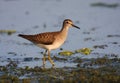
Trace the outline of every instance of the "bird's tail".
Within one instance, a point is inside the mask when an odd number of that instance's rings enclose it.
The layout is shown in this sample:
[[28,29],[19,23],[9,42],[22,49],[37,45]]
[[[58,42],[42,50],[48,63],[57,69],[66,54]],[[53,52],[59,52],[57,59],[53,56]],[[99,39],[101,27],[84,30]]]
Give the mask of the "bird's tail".
[[26,36],[28,35],[19,34],[17,35],[24,38],[28,37]]
[[19,36],[28,40],[31,40],[31,37],[33,36],[27,35],[20,34],[17,36]]

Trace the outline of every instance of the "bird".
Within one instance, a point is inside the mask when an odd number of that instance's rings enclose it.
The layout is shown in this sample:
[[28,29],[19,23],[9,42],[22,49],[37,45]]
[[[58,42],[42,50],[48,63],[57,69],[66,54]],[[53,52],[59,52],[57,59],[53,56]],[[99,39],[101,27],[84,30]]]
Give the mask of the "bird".
[[[18,34],[18,36],[19,36],[26,39],[30,41],[37,46],[41,48],[45,49],[45,51],[43,55],[42,62],[43,60],[43,66],[45,69],[46,59],[46,55],[49,57],[47,58],[50,62],[52,64],[52,68],[54,68],[55,65],[52,59],[51,58],[50,54],[51,50],[54,50],[58,48],[64,43],[66,39],[68,34],[68,30],[70,27],[74,27],[78,29],[80,29],[80,27],[79,27],[75,25],[74,25],[73,21],[69,19],[65,19],[63,22],[63,24],[61,30],[53,32],[45,32],[37,34],[30,35],[28,34],[29,35],[23,34]],[[47,54],[48,52],[48,56]]]

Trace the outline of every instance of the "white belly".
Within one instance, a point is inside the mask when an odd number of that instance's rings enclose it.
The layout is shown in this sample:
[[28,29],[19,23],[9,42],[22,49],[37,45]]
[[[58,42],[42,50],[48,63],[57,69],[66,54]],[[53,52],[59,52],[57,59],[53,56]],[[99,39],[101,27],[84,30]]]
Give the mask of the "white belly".
[[54,43],[50,45],[38,44],[36,45],[39,47],[50,50],[56,49],[60,47],[63,43],[56,42],[58,43]]
[[64,40],[58,40],[60,41],[56,40],[53,44],[49,45],[40,44],[36,44],[37,46],[45,49],[51,50],[59,48],[64,42]]

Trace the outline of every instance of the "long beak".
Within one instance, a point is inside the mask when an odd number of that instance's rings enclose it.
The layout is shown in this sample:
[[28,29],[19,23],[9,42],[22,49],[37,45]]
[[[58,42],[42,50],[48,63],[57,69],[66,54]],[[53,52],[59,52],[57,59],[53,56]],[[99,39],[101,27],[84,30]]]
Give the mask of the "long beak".
[[77,26],[73,24],[72,24],[73,27],[80,29],[81,28]]

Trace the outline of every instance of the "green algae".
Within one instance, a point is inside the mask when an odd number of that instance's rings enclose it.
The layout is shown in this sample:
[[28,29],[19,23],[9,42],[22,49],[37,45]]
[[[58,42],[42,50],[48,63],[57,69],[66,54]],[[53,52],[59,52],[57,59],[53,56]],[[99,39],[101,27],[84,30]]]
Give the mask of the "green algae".
[[4,34],[11,35],[14,33],[16,33],[16,30],[0,30],[0,34]]
[[69,56],[73,55],[77,53],[81,53],[83,55],[90,55],[93,50],[90,48],[80,48],[82,49],[78,49],[74,51],[62,51],[58,53],[59,55],[64,56]]
[[75,53],[80,53],[84,55],[88,55],[91,54],[92,50],[89,48],[83,48],[81,49],[75,50]]
[[61,51],[63,52],[59,52],[58,54],[64,56],[70,56],[74,54],[72,51]]

